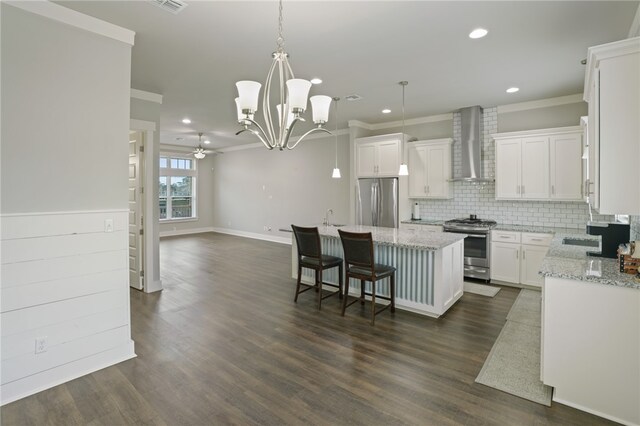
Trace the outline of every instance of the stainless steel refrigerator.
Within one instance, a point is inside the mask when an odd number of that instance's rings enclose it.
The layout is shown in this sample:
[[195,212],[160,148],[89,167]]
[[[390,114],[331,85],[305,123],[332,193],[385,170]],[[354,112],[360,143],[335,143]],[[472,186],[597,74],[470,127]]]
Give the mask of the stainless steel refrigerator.
[[363,225],[397,228],[399,223],[398,218],[398,178],[365,178],[358,179],[356,191],[356,224]]

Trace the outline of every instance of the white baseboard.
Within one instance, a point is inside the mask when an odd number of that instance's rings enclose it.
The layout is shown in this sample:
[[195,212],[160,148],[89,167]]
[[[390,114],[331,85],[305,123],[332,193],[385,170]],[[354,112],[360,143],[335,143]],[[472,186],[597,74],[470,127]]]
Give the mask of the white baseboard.
[[157,280],[153,281],[149,281],[147,285],[145,286],[144,291],[146,293],[150,293],[160,291],[163,289],[161,280]]
[[132,358],[136,357],[134,349],[134,341],[131,340],[125,344],[109,350],[84,358],[5,384],[1,386],[0,397],[0,405],[4,405],[83,376]]
[[553,401],[588,413],[625,425],[630,426],[638,426],[640,423],[635,423],[607,414],[594,410],[572,402],[561,399],[556,397],[554,391]]
[[192,228],[179,230],[163,231],[160,232],[159,235],[160,238],[172,236],[186,235],[210,232],[214,232],[214,227],[204,227],[202,228]]
[[211,230],[214,232],[231,235],[249,238],[267,241],[290,245],[291,245],[291,238],[281,237],[268,235],[257,233],[250,232],[231,229],[213,227]]

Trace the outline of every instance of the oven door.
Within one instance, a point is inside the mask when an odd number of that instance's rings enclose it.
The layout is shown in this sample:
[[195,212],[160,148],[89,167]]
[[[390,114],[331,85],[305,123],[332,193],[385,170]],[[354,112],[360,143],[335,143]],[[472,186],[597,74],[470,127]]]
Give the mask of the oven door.
[[475,234],[467,233],[464,243],[464,261],[465,265],[475,266],[487,268],[489,267],[489,254],[490,246],[488,234]]

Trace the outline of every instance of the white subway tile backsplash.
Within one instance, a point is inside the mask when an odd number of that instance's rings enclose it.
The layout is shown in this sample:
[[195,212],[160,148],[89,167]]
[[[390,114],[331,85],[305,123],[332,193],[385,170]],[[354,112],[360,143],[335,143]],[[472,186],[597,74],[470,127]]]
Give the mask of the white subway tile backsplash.
[[[493,219],[500,223],[540,226],[549,226],[579,228],[583,228],[589,220],[588,206],[584,203],[572,202],[526,201],[495,201],[495,187],[494,183],[482,184],[474,184],[466,182],[451,182],[453,198],[448,200],[415,200],[420,204],[421,217],[426,218],[444,220],[476,214],[479,218]],[[495,177],[495,153],[494,142],[490,135],[497,132],[497,108],[484,108],[483,131],[483,161],[484,173],[486,177]],[[459,176],[461,172],[460,121],[460,113],[454,113],[453,122],[453,176]],[[632,233],[636,233],[636,238],[640,238],[640,216],[632,217]],[[610,221],[612,216],[603,216],[594,214],[594,220]]]

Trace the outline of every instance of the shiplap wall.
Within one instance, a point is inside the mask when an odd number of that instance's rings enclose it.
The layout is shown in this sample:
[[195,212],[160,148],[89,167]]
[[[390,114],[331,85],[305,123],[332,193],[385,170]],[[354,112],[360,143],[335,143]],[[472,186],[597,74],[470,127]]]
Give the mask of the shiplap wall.
[[[4,404],[38,391],[72,379],[120,361],[134,357],[134,345],[130,335],[127,234],[128,230],[128,211],[123,210],[63,213],[1,215],[1,273],[0,288],[1,360],[1,402]],[[47,351],[36,354],[36,339],[47,338]],[[113,220],[113,232],[105,232],[105,220]]]

